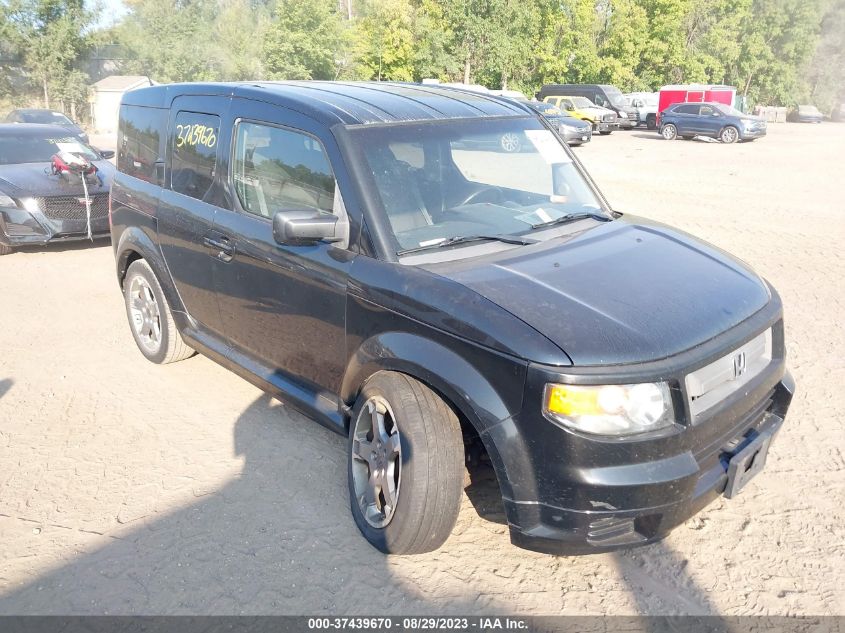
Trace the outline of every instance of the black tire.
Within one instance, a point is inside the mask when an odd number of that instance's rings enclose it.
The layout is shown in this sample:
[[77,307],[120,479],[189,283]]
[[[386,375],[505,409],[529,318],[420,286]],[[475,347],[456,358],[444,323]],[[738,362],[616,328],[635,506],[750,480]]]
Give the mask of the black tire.
[[669,140],[673,140],[677,139],[678,135],[677,129],[674,124],[669,123],[661,127],[660,133],[664,139]]
[[647,129],[652,130],[656,129],[657,125],[656,120],[656,115],[652,114],[648,114],[650,115],[647,115],[646,123]]
[[[353,409],[348,442],[348,481],[351,510],[355,521],[363,535],[374,547],[387,554],[417,554],[432,551],[440,547],[450,535],[458,516],[463,488],[464,448],[460,424],[453,410],[427,386],[406,375],[392,372],[380,372],[367,381]],[[379,444],[373,430],[378,426],[372,410],[384,409],[380,428],[397,433],[400,451],[392,457],[376,452],[396,443],[392,438]],[[380,476],[380,482],[393,481],[393,497],[386,496],[381,492],[373,494],[371,483]],[[391,507],[385,502],[389,497],[395,500]]]
[[723,143],[730,144],[737,142],[739,139],[739,133],[738,129],[734,126],[727,126],[719,133],[719,138]]
[[612,129],[611,131],[600,131],[599,134],[604,135],[610,135],[612,133]]
[[13,248],[11,246],[1,243],[0,244],[0,256],[2,256],[10,254],[13,252]]
[[691,140],[695,137],[691,135],[684,135],[681,137],[685,140]]
[[[124,282],[124,301],[131,332],[140,351],[150,361],[157,364],[167,364],[185,359],[195,354],[194,350],[185,343],[174,322],[171,311],[157,278],[149,264],[143,258],[133,262],[128,268]],[[136,299],[142,302],[141,291],[146,292],[147,287],[154,299],[157,314],[152,314],[148,306],[146,315],[139,315],[140,307],[134,303]],[[144,324],[157,324],[157,337],[152,329],[148,338],[143,335]],[[136,317],[142,318],[143,325],[136,325]],[[145,303],[149,305],[149,299]]]

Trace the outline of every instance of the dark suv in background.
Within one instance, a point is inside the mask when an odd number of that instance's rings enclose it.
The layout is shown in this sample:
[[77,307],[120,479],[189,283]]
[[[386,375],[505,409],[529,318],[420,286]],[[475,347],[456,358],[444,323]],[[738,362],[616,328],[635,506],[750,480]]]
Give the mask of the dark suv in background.
[[751,141],[766,135],[767,125],[765,119],[745,114],[735,108],[719,103],[676,103],[660,113],[660,133],[666,140],[673,140],[680,136],[685,139],[690,139],[696,136],[704,136],[718,139],[725,143],[733,143],[739,141]]
[[[722,494],[734,497],[763,466],[770,443],[783,422],[794,387],[785,365],[782,308],[777,292],[739,260],[671,227],[614,212],[548,122],[519,104],[445,87],[386,83],[253,82],[240,84],[178,84],[131,90],[122,100],[110,218],[117,273],[132,334],[142,354],[154,363],[173,362],[201,352],[347,438],[349,501],[354,520],[368,541],[384,552],[411,554],[436,549],[450,536],[461,502],[465,455],[485,451],[495,470],[513,543],[547,552],[590,553],[653,542]],[[510,134],[518,139],[521,151],[508,153],[485,141]]]

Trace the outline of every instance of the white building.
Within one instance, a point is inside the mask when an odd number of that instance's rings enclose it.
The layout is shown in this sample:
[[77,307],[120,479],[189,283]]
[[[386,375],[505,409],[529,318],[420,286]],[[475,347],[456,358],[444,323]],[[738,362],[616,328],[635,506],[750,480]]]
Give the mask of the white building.
[[91,110],[91,119],[94,133],[103,134],[117,133],[120,101],[124,93],[135,88],[152,85],[156,83],[145,76],[135,76],[111,75],[91,85],[89,101]]

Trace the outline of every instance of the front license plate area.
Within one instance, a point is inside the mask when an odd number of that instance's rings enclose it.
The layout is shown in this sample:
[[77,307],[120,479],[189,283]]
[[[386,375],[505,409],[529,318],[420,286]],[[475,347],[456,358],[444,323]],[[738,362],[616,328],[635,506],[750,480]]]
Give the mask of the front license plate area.
[[773,435],[769,431],[759,435],[732,457],[728,463],[728,479],[724,494],[728,498],[733,498],[747,485],[749,481],[763,469],[765,465],[768,451]]

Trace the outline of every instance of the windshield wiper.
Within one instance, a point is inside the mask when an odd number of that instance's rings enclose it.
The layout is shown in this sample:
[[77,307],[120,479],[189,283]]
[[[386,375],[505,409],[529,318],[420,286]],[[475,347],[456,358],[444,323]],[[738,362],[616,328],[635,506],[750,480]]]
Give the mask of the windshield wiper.
[[500,234],[496,235],[479,235],[455,236],[433,243],[413,247],[398,251],[397,254],[402,255],[472,242],[481,241],[498,241],[509,244],[526,245],[537,243],[537,240],[514,235]]
[[575,221],[586,218],[590,218],[604,222],[614,219],[606,215],[594,212],[581,212],[577,213],[571,213],[552,220],[535,224],[532,225],[532,229],[544,228]]

